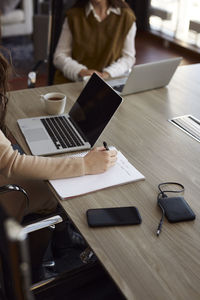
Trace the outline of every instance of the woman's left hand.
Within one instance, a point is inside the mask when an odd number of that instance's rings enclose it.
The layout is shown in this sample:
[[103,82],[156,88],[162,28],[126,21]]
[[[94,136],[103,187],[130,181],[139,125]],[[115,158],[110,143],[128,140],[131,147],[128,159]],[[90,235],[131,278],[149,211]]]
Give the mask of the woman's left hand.
[[103,72],[102,71],[101,76],[103,79],[108,79],[110,77],[109,73],[105,72]]

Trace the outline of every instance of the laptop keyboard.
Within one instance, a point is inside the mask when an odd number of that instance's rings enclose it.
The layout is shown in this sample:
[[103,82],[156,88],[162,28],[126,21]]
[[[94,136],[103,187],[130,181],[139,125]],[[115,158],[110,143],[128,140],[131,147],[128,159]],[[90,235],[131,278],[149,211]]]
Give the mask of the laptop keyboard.
[[57,149],[67,148],[80,146],[84,144],[74,130],[71,125],[67,118],[64,116],[59,116],[55,117],[47,118],[42,118],[40,119],[48,133],[51,138]]
[[123,92],[122,91],[126,82],[128,78],[127,76],[122,76],[124,77],[115,78],[107,80],[105,81],[112,87],[114,87],[112,88],[119,92]]

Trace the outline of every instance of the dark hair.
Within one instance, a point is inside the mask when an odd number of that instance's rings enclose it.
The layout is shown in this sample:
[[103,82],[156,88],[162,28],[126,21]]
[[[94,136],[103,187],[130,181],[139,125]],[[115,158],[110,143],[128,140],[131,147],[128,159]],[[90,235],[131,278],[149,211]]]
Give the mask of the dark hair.
[[[7,93],[8,89],[8,77],[10,69],[10,66],[7,60],[1,52],[0,53],[0,128],[5,134],[5,121],[6,107],[8,100],[6,93]],[[0,50],[5,50],[1,48]]]
[[[106,0],[108,1],[108,5],[115,8],[121,7],[119,8],[129,7],[128,3],[126,1],[122,0]],[[77,0],[75,4],[75,6],[79,6],[83,7],[87,5],[89,1],[90,0]]]

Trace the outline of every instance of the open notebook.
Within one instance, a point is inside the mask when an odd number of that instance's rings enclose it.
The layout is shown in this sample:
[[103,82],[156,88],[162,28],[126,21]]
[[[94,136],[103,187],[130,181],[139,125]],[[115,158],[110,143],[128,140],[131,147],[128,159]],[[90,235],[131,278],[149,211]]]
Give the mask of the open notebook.
[[[109,187],[123,184],[140,180],[144,180],[145,178],[125,157],[119,150],[118,155],[117,163],[107,171],[103,173],[95,175],[87,175],[79,177],[65,179],[51,180],[50,179],[50,183],[58,195],[63,199],[71,197],[79,196],[80,195],[85,194]],[[83,156],[88,152],[85,152],[80,155]]]

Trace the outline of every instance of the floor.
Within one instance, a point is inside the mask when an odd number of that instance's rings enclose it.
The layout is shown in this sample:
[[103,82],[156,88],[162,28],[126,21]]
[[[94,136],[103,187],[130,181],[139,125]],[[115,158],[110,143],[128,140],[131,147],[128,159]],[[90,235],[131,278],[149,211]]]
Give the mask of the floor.
[[[140,64],[172,57],[179,56],[183,57],[181,64],[183,65],[196,63],[200,63],[200,56],[198,55],[190,54],[192,52],[184,51],[179,47],[174,47],[171,43],[163,42],[162,40],[151,34],[146,32],[138,32],[135,42],[136,46],[136,64]],[[33,57],[30,58],[29,54],[30,66],[27,62],[23,64],[17,64],[17,70],[10,81],[10,89],[12,90],[27,89],[27,78],[28,70],[22,68],[24,67],[27,68],[27,64],[30,69],[33,64]],[[43,65],[42,72],[38,72],[37,78],[37,82],[36,87],[44,86],[47,85],[47,69]],[[17,49],[17,45],[16,47],[15,52]]]
[[200,55],[198,54],[192,53],[192,51],[186,50],[178,46],[177,46],[170,42],[164,41],[156,36],[150,33],[144,32],[139,32],[136,37],[136,63],[139,64],[168,58],[173,57],[181,56],[183,58],[181,64],[182,65],[192,64],[196,63],[200,63]]

